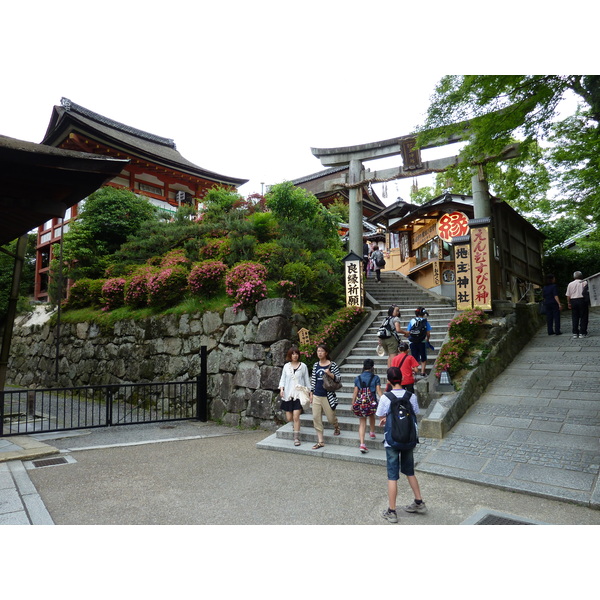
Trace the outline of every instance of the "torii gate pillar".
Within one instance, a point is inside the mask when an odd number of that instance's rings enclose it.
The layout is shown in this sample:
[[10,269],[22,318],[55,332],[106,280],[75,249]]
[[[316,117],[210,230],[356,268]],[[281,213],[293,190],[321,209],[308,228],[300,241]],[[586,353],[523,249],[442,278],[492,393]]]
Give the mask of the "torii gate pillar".
[[471,180],[472,188],[474,215],[475,219],[491,217],[491,205],[488,184],[485,172],[483,165],[480,165],[474,169],[474,173]]
[[[349,253],[353,252],[359,256],[363,257],[363,215],[362,186],[349,187]],[[361,175],[363,166],[361,161],[356,159],[351,159],[349,163],[349,184],[357,184],[361,179]]]

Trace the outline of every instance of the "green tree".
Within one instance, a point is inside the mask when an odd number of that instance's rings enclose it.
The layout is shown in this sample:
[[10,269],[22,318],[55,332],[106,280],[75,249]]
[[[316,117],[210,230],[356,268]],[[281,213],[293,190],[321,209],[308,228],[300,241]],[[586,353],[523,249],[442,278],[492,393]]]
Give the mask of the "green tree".
[[138,231],[145,221],[154,221],[158,219],[156,209],[145,197],[139,196],[128,190],[106,186],[91,194],[86,200],[80,214],[64,237],[63,256],[65,261],[69,266],[69,276],[74,279],[101,277],[111,260],[112,255],[117,251],[130,235]]
[[[14,260],[13,256],[16,251],[18,240],[14,240],[2,247],[7,252],[0,252],[0,323],[5,321],[12,286],[12,281],[14,266]],[[37,234],[29,234],[21,278],[19,292],[20,297],[17,308],[19,309],[27,307],[27,297],[32,295],[34,290],[35,270],[35,265]]]
[[[598,155],[600,137],[600,75],[475,75],[457,76],[444,76],[436,86],[418,142],[422,145],[442,136],[458,136],[467,141],[460,154],[467,160],[459,169],[465,178],[471,165],[484,162],[487,157],[500,156],[504,148],[518,139],[520,143],[520,158],[509,161],[510,165],[497,167],[503,173],[497,183],[505,182],[495,193],[523,208],[548,210],[573,207],[581,216],[600,215],[600,162]],[[564,118],[560,113],[561,101],[571,95],[578,100],[577,114]],[[555,205],[540,204],[549,185],[555,185],[565,199]],[[541,149],[542,142],[548,142],[552,145],[546,152]],[[495,167],[488,165],[487,169],[492,173]]]

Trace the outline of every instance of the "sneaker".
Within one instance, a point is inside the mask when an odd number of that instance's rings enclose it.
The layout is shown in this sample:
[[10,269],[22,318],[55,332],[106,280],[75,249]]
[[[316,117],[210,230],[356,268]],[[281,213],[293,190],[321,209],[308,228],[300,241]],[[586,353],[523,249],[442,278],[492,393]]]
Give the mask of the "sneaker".
[[424,502],[420,503],[422,504],[418,504],[414,500],[412,504],[405,507],[404,508],[405,512],[424,514],[427,512],[427,508]]
[[366,445],[362,444],[361,444],[359,448],[361,452],[362,453],[364,454],[368,452]]
[[588,334],[582,334],[578,337],[583,338],[587,338],[588,336]]
[[387,520],[391,523],[397,523],[398,521],[397,514],[395,510],[393,511],[393,510],[388,509],[382,512],[382,517]]
[[574,334],[572,337],[572,339],[578,339],[579,337],[579,335],[578,334]]
[[370,438],[373,439],[377,438],[376,437],[376,434],[372,432],[370,434]]

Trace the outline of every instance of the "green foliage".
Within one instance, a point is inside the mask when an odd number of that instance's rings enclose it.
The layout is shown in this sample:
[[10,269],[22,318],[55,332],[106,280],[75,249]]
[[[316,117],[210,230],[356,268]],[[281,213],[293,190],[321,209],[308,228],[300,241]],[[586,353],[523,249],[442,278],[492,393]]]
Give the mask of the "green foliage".
[[[505,165],[487,163],[486,168],[494,180],[494,192],[521,210],[555,210],[553,203],[547,202],[545,196],[550,185],[557,185],[565,196],[561,203],[567,211],[600,217],[600,162],[597,157],[600,138],[600,76],[570,75],[453,75],[443,77],[437,84],[418,143],[423,145],[442,136],[459,135],[467,142],[461,153],[466,162],[451,177],[456,181],[468,177],[471,165],[485,162],[485,157],[499,156],[505,147],[519,138],[521,156]],[[575,115],[564,118],[559,111],[560,102],[569,95],[576,97],[579,107]],[[553,147],[543,152],[538,141],[550,141]],[[502,175],[493,175],[496,170]]]
[[317,346],[323,344],[328,348],[330,352],[344,339],[361,320],[365,313],[365,309],[358,307],[345,307],[338,310],[328,317],[322,320],[319,328],[314,333],[310,332],[310,343],[301,345],[299,347],[301,358],[308,366],[312,367],[313,363],[317,360],[316,351]]
[[[28,241],[21,276],[19,291],[20,298],[24,298],[33,294],[35,274],[35,263],[37,235],[33,234],[28,236]],[[14,258],[4,252],[0,252],[0,322],[4,321],[8,307],[12,286],[12,282],[14,267]],[[3,248],[12,254],[16,252],[18,239],[7,244]],[[17,306],[17,310],[28,307],[28,303],[21,300]]]
[[253,233],[259,243],[265,243],[275,239],[279,232],[279,227],[276,219],[274,213],[268,213],[256,212],[247,217],[252,227]]
[[337,221],[343,223],[349,223],[349,207],[348,202],[340,198],[336,198],[333,202],[328,205],[328,209],[331,214],[336,217]]
[[69,266],[69,277],[76,279],[102,276],[113,255],[127,239],[129,235],[136,233],[144,222],[158,220],[155,208],[147,199],[127,190],[106,186],[96,191],[87,198],[78,217],[64,236],[63,249],[64,260]]
[[99,308],[103,305],[102,294],[102,289],[106,279],[91,279],[87,278],[76,281],[71,287],[69,293],[69,297],[65,304],[65,308],[69,310],[74,310],[87,307]]
[[449,334],[449,338],[440,349],[435,365],[435,374],[438,379],[443,371],[447,371],[452,377],[465,367],[465,360],[470,350],[479,336],[484,322],[487,318],[486,314],[480,309],[474,309],[461,312],[448,324]]
[[573,272],[578,270],[582,272],[584,278],[600,273],[600,242],[597,241],[589,243],[589,247],[581,248],[577,250],[567,249],[558,249],[544,257],[544,273],[550,273],[554,275],[560,291],[563,295],[568,284],[573,278]]
[[[183,248],[188,259],[196,261],[200,249],[203,245],[202,230],[201,224],[197,221],[189,219],[189,211],[187,207],[175,213],[175,217],[167,222],[158,220],[148,221],[141,224],[137,232],[130,235],[128,239],[112,257],[112,262],[118,265],[124,270],[128,265],[143,264],[154,256],[161,256],[176,248]],[[115,271],[114,275],[120,274]]]

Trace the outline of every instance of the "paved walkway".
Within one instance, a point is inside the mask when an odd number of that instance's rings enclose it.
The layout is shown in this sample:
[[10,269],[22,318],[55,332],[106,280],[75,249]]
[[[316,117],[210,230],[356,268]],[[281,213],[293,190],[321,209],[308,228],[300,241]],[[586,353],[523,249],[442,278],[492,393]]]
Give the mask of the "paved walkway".
[[422,471],[578,503],[600,508],[600,340],[600,311],[594,309],[590,317],[590,338],[571,339],[569,313],[563,321],[563,336],[548,336],[544,325],[503,373],[489,386],[484,394],[441,442],[430,440],[419,451],[418,469]]
[[[255,445],[266,435],[264,431],[242,431],[209,423],[185,422],[174,424],[137,425],[59,434],[43,434],[0,439],[0,524],[386,524],[378,515],[386,507],[384,466],[327,460],[315,456],[259,451]],[[562,337],[547,336],[542,329],[444,440],[424,440],[418,451],[418,475],[430,512],[426,515],[399,514],[401,524],[459,524],[471,521],[478,511],[493,511],[541,523],[600,524],[600,497],[598,474],[600,470],[600,393],[598,389],[600,365],[600,312],[592,313],[589,338],[573,340],[566,322]],[[32,458],[50,455],[71,458],[67,464],[32,469]],[[399,505],[409,501],[407,485],[400,485]]]

